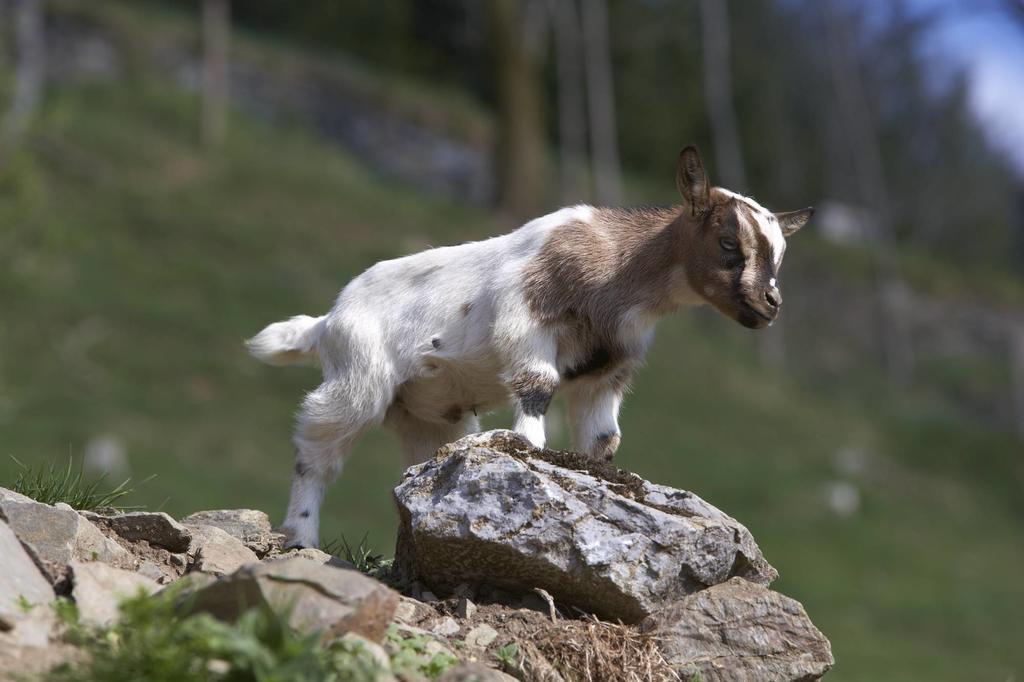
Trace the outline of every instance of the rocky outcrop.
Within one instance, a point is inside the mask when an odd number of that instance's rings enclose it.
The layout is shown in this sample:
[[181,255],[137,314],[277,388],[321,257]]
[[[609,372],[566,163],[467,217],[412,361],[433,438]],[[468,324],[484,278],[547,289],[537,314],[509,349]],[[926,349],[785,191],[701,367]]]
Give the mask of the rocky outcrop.
[[153,593],[172,584],[179,608],[232,622],[250,608],[275,610],[298,631],[334,641],[372,663],[374,681],[420,679],[415,671],[430,668],[444,680],[677,680],[814,680],[827,672],[833,662],[829,642],[813,625],[799,603],[768,588],[777,575],[743,525],[690,492],[664,487],[577,454],[535,449],[509,431],[473,435],[440,449],[433,459],[409,469],[394,492],[401,520],[394,571],[363,575],[351,564],[315,548],[285,552],[265,513],[253,510],[202,511],[177,521],[161,513],[94,514],[39,503],[0,487],[0,670],[40,671],[77,653],[61,641],[52,601],[58,592],[75,601],[83,624],[108,625],[119,617],[119,601],[128,596]]
[[395,562],[408,576],[444,593],[461,583],[486,584],[523,592],[541,587],[558,600],[608,619],[635,622],[684,597],[737,576],[767,586],[778,574],[765,560],[746,527],[689,492],[650,484],[637,476],[576,454],[537,450],[511,431],[496,431],[467,437],[442,449],[434,459],[409,469],[395,491],[401,524]]

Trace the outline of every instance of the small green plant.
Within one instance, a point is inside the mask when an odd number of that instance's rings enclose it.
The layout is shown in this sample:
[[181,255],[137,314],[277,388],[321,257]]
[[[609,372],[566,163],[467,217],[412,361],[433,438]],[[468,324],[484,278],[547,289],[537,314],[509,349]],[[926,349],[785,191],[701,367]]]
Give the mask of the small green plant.
[[393,560],[384,558],[383,555],[374,553],[368,545],[368,534],[365,534],[356,547],[352,547],[343,534],[340,539],[327,543],[324,547],[324,551],[351,563],[361,572],[368,575],[377,576],[388,571],[391,567]]
[[393,672],[399,675],[405,674],[411,676],[421,675],[432,679],[438,677],[447,670],[458,663],[458,659],[452,654],[438,647],[435,640],[425,635],[404,636],[393,623],[388,629],[386,638],[389,645],[394,652],[391,656],[391,665]]
[[121,505],[117,503],[134,490],[130,486],[131,480],[127,479],[112,489],[104,488],[105,474],[91,481],[86,480],[81,462],[76,470],[73,458],[69,457],[67,467],[59,466],[53,462],[38,466],[28,466],[12,456],[12,458],[21,469],[11,489],[36,501],[47,504],[65,503],[77,510],[94,510],[113,509],[119,511],[140,508]]
[[26,614],[30,613],[34,609],[36,605],[28,601],[28,599],[23,595],[19,595],[16,601],[16,604],[21,611]]
[[520,653],[518,645],[514,642],[510,642],[496,650],[495,655],[502,664],[503,668],[507,670],[513,670],[518,669]]
[[177,590],[172,589],[154,597],[140,595],[122,602],[120,622],[112,626],[99,628],[82,625],[74,604],[66,600],[58,600],[54,606],[65,628],[65,638],[83,648],[87,655],[79,663],[61,665],[46,677],[51,682],[188,682],[204,680],[240,680],[316,682],[373,682],[385,671],[359,642],[343,641],[323,645],[318,634],[301,635],[289,626],[285,617],[268,609],[254,609],[246,612],[234,623],[224,623],[205,613],[185,614],[176,608]]

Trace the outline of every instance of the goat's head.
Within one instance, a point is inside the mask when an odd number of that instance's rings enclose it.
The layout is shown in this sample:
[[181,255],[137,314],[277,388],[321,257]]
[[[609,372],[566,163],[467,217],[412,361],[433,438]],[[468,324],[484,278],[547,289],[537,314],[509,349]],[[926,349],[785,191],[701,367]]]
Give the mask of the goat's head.
[[778,316],[782,301],[777,277],[786,246],[785,239],[805,225],[814,212],[813,208],[783,213],[772,213],[753,200],[724,189],[710,186],[698,150],[690,145],[681,152],[677,172],[677,186],[684,200],[684,212],[681,218],[685,225],[682,257],[689,285],[701,296],[721,312],[746,327],[756,329],[770,325]]

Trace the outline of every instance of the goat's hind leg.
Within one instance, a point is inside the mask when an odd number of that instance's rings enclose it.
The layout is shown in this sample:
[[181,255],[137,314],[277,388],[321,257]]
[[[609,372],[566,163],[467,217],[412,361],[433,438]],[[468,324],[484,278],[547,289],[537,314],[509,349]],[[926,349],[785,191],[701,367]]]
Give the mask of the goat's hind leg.
[[478,418],[473,412],[467,412],[443,425],[425,421],[412,416],[400,406],[394,406],[389,410],[385,424],[395,431],[401,440],[406,466],[411,466],[427,460],[442,446],[455,441],[464,436],[479,431],[480,427]]
[[358,437],[369,427],[382,420],[386,405],[382,397],[391,391],[374,391],[374,396],[368,396],[366,391],[360,392],[359,388],[367,385],[363,382],[331,381],[323,384],[305,398],[297,420],[294,436],[296,455],[290,495],[285,521],[281,529],[288,537],[286,547],[317,547],[319,540],[319,513],[327,485],[340,473],[346,458]]

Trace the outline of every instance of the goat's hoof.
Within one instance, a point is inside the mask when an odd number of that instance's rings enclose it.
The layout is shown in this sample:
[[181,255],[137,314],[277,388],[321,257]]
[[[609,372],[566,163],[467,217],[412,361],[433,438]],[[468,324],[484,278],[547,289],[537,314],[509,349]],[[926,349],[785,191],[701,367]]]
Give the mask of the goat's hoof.
[[284,536],[284,541],[281,547],[281,551],[299,550],[309,548],[317,548],[318,544],[316,541],[311,541],[306,538],[301,537],[299,533],[293,529],[287,526],[283,526],[275,530]]

